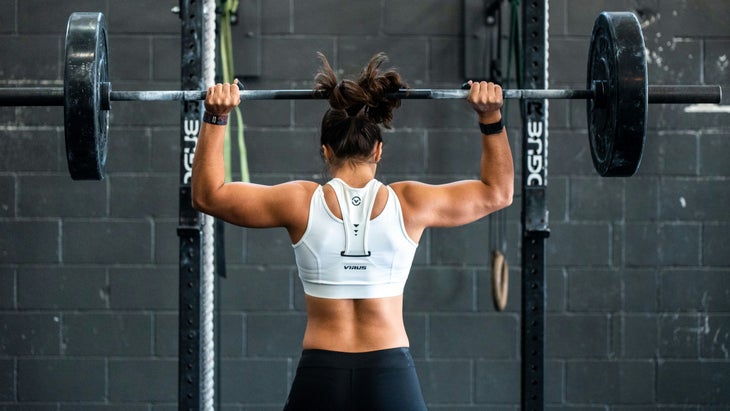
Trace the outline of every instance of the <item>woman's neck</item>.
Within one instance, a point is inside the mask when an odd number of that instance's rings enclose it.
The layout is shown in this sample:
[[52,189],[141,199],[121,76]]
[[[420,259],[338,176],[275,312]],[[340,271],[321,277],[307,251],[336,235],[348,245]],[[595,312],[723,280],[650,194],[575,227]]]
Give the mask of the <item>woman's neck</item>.
[[337,168],[331,169],[331,174],[333,178],[339,178],[352,187],[358,188],[363,187],[374,178],[377,166],[376,163],[357,162],[359,163],[354,163],[345,164]]

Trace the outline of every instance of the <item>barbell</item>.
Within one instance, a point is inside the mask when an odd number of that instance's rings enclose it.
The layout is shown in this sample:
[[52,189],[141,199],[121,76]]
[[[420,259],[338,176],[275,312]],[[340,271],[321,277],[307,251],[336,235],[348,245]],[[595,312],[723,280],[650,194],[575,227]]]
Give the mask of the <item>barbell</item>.
[[[601,176],[631,176],[637,171],[644,150],[648,104],[660,103],[669,104],[721,103],[722,91],[719,86],[672,85],[668,86],[648,85],[645,44],[639,21],[632,12],[603,12],[596,19],[590,40],[586,89],[504,89],[503,94],[505,99],[587,99],[588,132],[593,164]],[[108,124],[111,101],[182,101],[205,100],[206,90],[152,91],[113,91],[108,78],[108,57],[106,19],[102,13],[77,12],[70,16],[66,30],[64,80],[63,87],[27,88],[0,88],[0,106],[63,106],[66,150],[69,171],[73,180],[99,180],[103,178],[107,154]],[[322,99],[327,95],[311,90],[240,90],[241,100]],[[463,89],[402,89],[388,96],[395,99],[465,99],[469,92]]]

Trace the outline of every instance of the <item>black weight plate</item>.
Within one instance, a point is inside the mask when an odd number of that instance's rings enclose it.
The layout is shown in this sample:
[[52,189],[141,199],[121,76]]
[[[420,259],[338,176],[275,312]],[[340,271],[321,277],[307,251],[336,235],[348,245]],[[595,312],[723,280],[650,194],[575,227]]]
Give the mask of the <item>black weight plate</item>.
[[64,116],[66,149],[69,172],[74,180],[103,180],[107,154],[108,126],[109,111],[101,109],[101,98],[100,83],[108,81],[108,63],[106,22],[103,13],[72,13],[68,21],[65,46],[66,50],[64,78],[65,109]]
[[634,14],[626,12],[603,12],[597,18],[594,25],[589,50],[587,80],[587,88],[597,88],[597,98],[587,101],[587,113],[589,138],[594,167],[601,176],[630,176],[635,174],[641,161],[646,135],[646,123],[648,111],[648,90],[645,45],[639,21]]

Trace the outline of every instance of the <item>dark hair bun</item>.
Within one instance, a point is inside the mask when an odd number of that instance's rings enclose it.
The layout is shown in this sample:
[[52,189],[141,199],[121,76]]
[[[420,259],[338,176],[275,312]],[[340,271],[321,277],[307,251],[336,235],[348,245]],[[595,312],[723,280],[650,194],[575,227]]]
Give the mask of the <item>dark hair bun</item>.
[[333,110],[343,110],[350,116],[363,116],[371,122],[390,128],[393,117],[393,110],[400,106],[400,99],[389,97],[390,94],[407,87],[396,70],[390,69],[381,73],[380,67],[387,60],[387,56],[382,52],[373,56],[356,81],[345,79],[338,82],[337,76],[326,58],[322,53],[318,53],[322,66],[315,78],[316,85],[314,91],[323,93],[328,96],[330,105]]

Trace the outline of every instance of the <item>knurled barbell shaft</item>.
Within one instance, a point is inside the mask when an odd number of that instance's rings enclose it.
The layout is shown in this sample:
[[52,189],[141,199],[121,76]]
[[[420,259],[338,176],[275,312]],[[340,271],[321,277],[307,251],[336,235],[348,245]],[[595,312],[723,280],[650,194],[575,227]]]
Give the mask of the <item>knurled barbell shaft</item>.
[[[664,86],[656,85],[648,87],[648,102],[654,104],[693,104],[700,103],[719,104],[722,99],[721,86],[692,86],[680,85]],[[63,106],[65,102],[63,88],[36,88],[18,87],[16,88],[0,88],[0,106]],[[110,101],[189,101],[204,100],[207,92],[202,90],[183,91],[179,90],[160,90],[156,91],[111,91],[109,97]],[[502,91],[505,99],[593,99],[597,96],[595,90],[581,89],[507,89]],[[292,89],[288,90],[240,90],[242,100],[323,99],[325,95],[305,89]],[[463,99],[468,96],[469,90],[457,89],[402,89],[392,96],[401,99]]]

